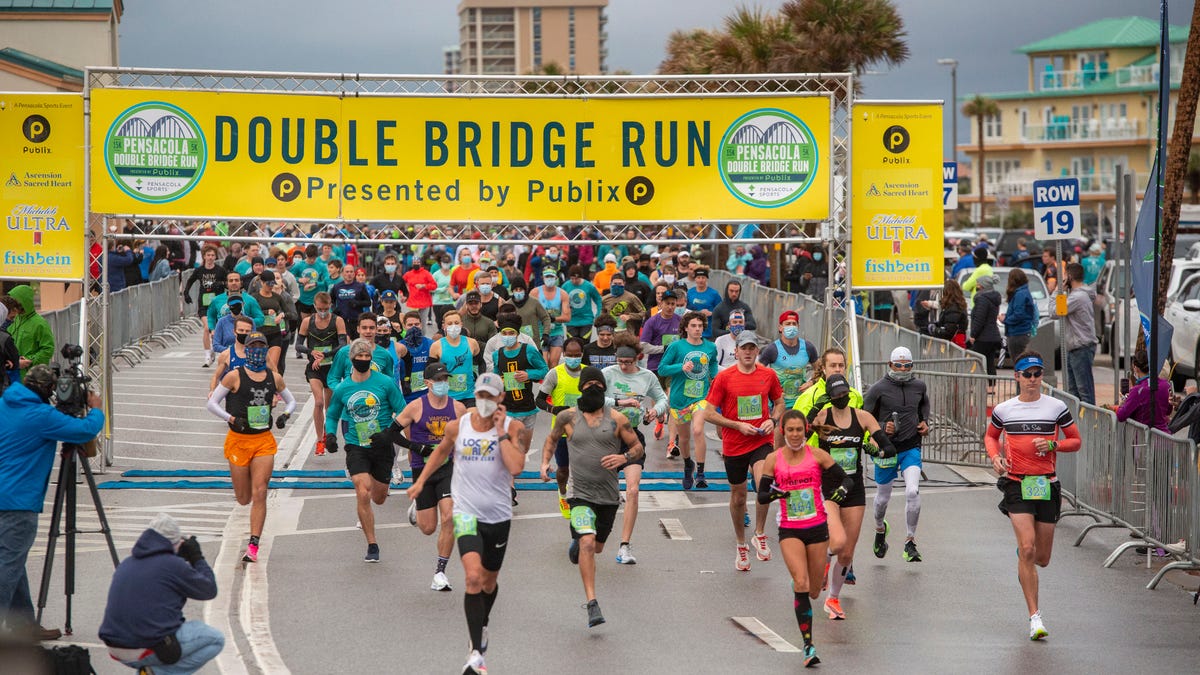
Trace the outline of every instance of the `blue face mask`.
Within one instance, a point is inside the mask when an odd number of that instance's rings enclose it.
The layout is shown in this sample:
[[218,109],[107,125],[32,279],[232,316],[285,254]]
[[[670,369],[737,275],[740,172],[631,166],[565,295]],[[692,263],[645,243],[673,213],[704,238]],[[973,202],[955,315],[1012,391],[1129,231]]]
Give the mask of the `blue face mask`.
[[448,395],[449,389],[449,381],[434,381],[430,383],[430,390],[435,396],[444,397]]
[[745,330],[745,325],[730,325],[729,330],[730,334],[736,337]]
[[515,291],[512,293],[512,297],[515,302],[520,302],[524,301],[526,297],[526,293],[522,291]]
[[246,347],[246,354],[245,365],[248,370],[255,372],[263,372],[266,368],[268,347]]
[[618,297],[624,294],[625,290],[625,286],[617,284],[615,284],[610,287],[610,294],[614,297]]
[[573,370],[579,370],[581,366],[582,362],[582,357],[564,357],[563,360],[564,364],[568,369]]
[[797,326],[784,326],[782,333],[783,337],[789,339],[793,339],[797,337],[799,333],[799,330]]
[[675,314],[678,316],[684,316],[687,312],[687,308],[684,306],[679,306],[675,308]]
[[517,342],[517,335],[501,335],[501,342],[504,347],[509,348],[514,346]]
[[820,262],[823,258],[823,254],[819,252],[814,252],[812,255],[812,260]]

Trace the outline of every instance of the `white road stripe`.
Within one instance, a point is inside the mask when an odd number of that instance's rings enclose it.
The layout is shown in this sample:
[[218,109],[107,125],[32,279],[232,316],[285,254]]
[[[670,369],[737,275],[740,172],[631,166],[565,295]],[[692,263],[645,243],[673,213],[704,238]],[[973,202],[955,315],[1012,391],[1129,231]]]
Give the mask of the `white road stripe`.
[[[228,467],[228,462],[216,462],[192,460],[182,460],[159,458],[142,457],[120,456],[114,456],[114,459],[120,460],[162,462],[174,464],[191,464]],[[126,441],[115,441],[119,445],[133,445],[157,447],[165,447],[164,444],[142,443],[137,443]],[[173,449],[182,448],[189,448],[211,450],[215,446],[182,446],[173,444],[169,446]]]
[[793,653],[800,653],[802,650],[788,642],[755,617],[730,617],[734,622],[778,652]]
[[[682,492],[661,492],[657,493],[638,493],[641,495],[647,495],[651,497],[654,505],[662,509],[686,509],[691,507],[692,503],[686,494]],[[645,485],[652,483],[652,481],[643,481],[642,484]]]
[[693,540],[691,536],[687,534],[680,520],[676,518],[664,518],[659,520],[660,524],[663,528],[670,539],[681,541],[688,541]]
[[[222,541],[217,558],[212,566],[215,574],[218,588],[223,589],[214,600],[204,603],[203,617],[205,622],[227,636],[233,636],[230,609],[233,583],[235,578],[236,568],[240,564],[241,544],[246,535],[246,524],[249,519],[249,506],[236,505],[229,517],[222,536]],[[215,660],[220,672],[232,675],[248,675],[248,670],[236,639],[228,639],[225,648],[219,653]]]
[[963,479],[973,483],[979,483],[987,485],[995,485],[997,481],[997,477],[992,471],[977,467],[972,467],[949,465],[944,465],[950,470],[963,478]]
[[[202,432],[160,429],[151,429],[136,427],[125,427],[121,426],[116,429],[120,431],[134,431],[144,433],[173,434],[199,435],[206,436],[214,436],[224,438],[227,434],[223,432]],[[172,419],[170,418],[160,418],[163,419]]]

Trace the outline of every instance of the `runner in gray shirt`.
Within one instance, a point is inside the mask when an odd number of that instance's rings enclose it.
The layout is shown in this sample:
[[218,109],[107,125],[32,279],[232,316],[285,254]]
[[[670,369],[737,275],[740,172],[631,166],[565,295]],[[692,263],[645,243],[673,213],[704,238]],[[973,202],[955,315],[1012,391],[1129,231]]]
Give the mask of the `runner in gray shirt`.
[[[568,503],[571,508],[571,523],[572,541],[568,551],[571,562],[579,565],[587,601],[588,623],[590,628],[605,622],[595,595],[595,555],[602,552],[613,525],[619,504],[618,470],[624,465],[643,455],[643,446],[626,417],[605,404],[606,379],[600,369],[590,366],[583,369],[579,381],[580,395],[577,406],[558,413],[543,447],[541,477],[544,482],[550,480],[549,467],[559,438],[566,436],[571,469],[568,487]],[[622,443],[629,449],[621,453]]]

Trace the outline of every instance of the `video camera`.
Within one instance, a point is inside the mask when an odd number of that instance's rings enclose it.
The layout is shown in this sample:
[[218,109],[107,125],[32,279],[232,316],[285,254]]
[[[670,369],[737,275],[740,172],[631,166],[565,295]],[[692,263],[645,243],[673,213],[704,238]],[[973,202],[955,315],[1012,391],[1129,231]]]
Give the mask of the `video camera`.
[[66,366],[54,363],[51,367],[57,379],[54,393],[55,407],[63,413],[81,418],[86,416],[88,388],[92,378],[84,373],[81,363],[83,348],[78,345],[68,343],[63,345],[60,354],[66,361]]

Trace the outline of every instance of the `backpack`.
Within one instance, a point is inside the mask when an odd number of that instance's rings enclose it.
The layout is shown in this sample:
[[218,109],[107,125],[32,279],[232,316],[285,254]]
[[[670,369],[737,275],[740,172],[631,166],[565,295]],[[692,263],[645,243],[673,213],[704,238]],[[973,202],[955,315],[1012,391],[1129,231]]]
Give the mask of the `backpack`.
[[52,675],[96,675],[96,671],[91,667],[89,651],[85,648],[75,645],[68,645],[51,648],[42,648],[46,666],[46,672]]

